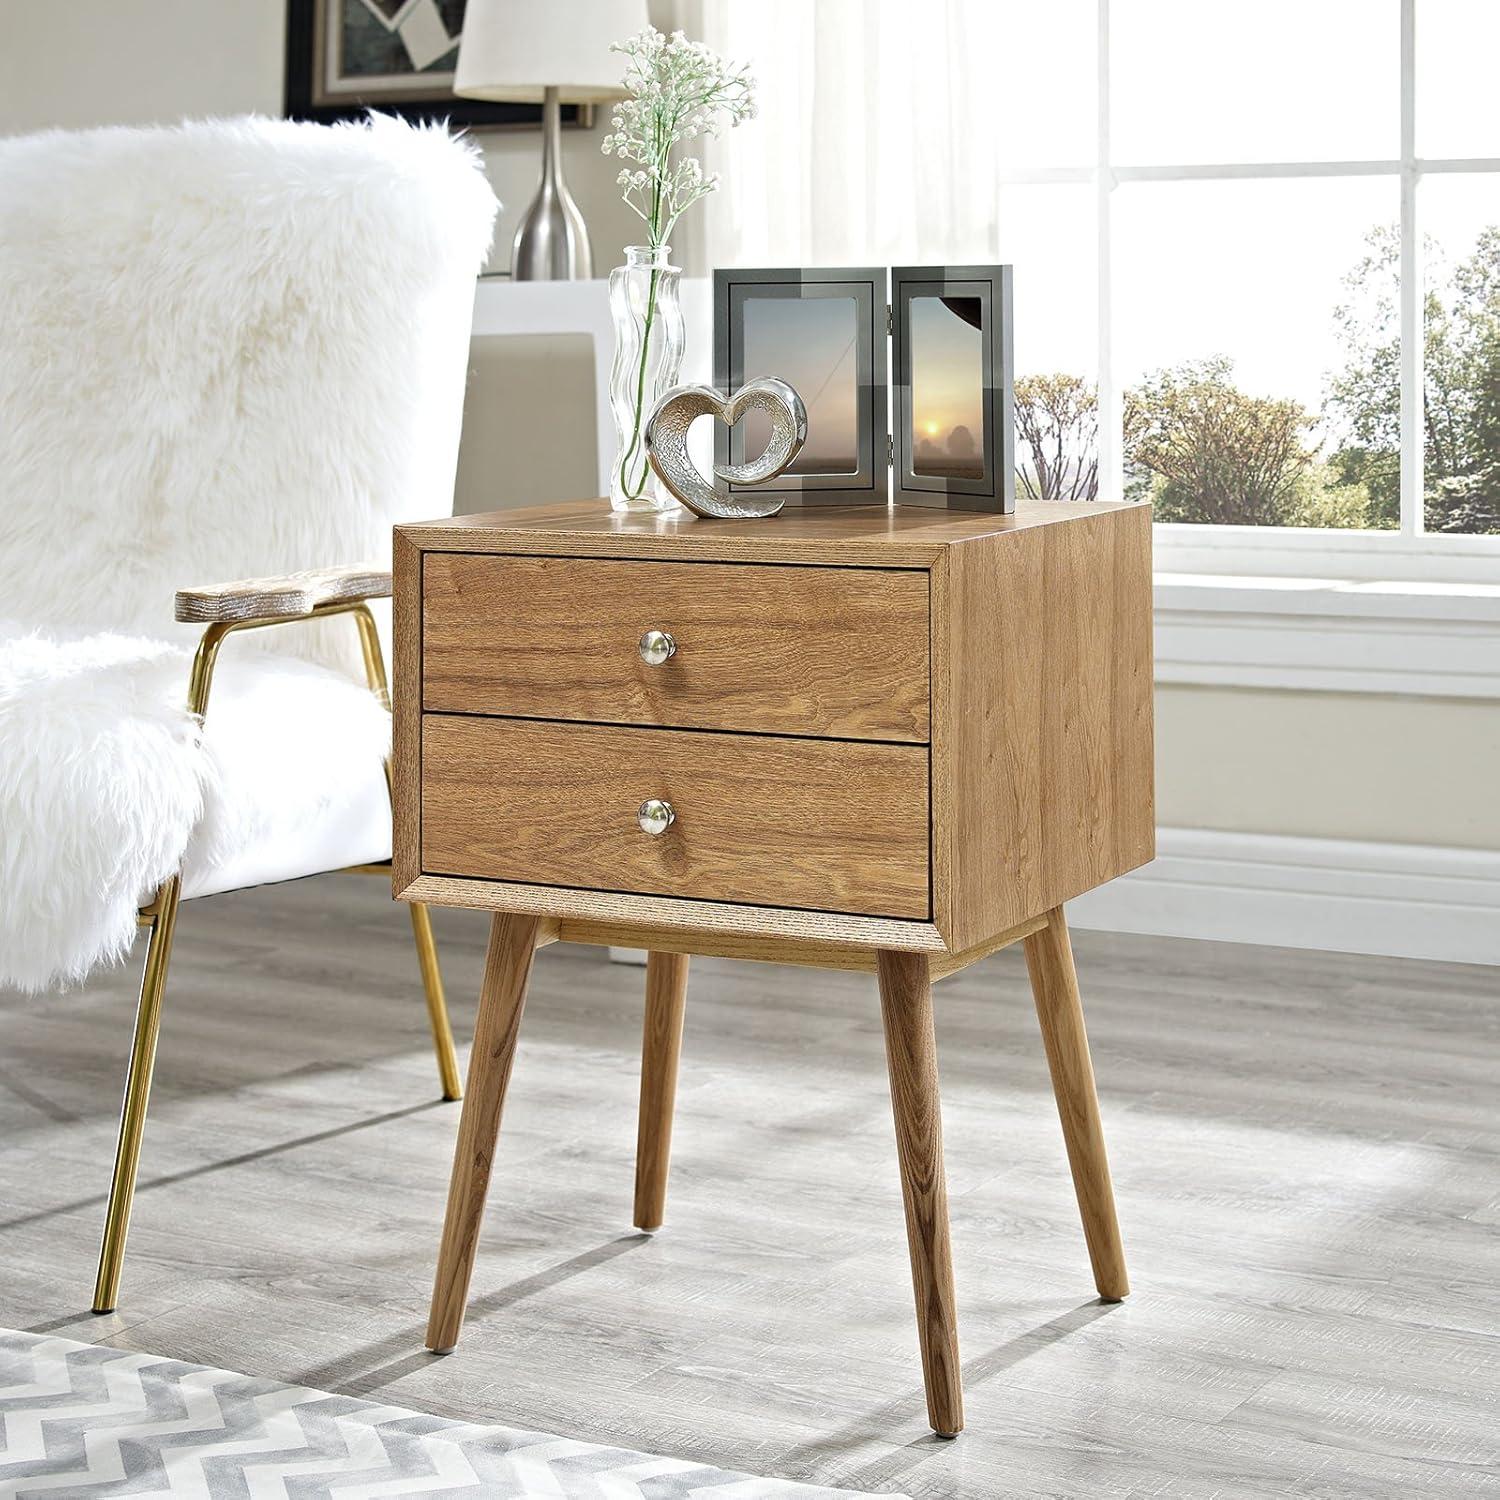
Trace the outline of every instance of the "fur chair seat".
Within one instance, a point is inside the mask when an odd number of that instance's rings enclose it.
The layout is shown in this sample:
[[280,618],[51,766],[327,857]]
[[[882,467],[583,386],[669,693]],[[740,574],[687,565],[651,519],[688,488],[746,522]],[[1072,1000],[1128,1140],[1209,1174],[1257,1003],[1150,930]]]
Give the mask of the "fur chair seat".
[[364,686],[353,624],[339,619],[278,627],[225,642],[203,726],[185,710],[191,654],[201,630],[172,619],[177,588],[342,564],[389,565],[392,524],[450,512],[473,293],[497,207],[473,148],[446,133],[382,119],[336,128],[257,119],[193,123],[170,129],[107,129],[0,139],[0,829],[0,982],[32,989],[77,979],[130,947],[138,904],[179,867],[189,896],[373,861],[389,855],[389,815],[382,768],[390,717]]
[[388,858],[391,822],[382,761],[389,747],[389,716],[363,685],[329,667],[232,642],[224,648],[208,716],[200,729],[183,706],[192,653],[169,643],[109,634],[59,640],[0,627],[0,804],[6,816],[0,843],[0,879],[13,897],[0,904],[0,969],[6,982],[31,991],[80,980],[98,963],[122,959],[135,935],[137,909],[174,870],[182,868],[185,898]]

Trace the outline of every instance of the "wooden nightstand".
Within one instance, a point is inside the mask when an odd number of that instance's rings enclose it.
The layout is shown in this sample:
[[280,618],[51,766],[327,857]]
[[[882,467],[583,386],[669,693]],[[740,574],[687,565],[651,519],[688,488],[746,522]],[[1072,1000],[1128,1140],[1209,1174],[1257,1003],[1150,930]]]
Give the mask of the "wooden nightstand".
[[401,898],[495,911],[428,1332],[429,1347],[450,1349],[458,1337],[534,949],[557,939],[649,949],[634,1222],[653,1230],[662,1219],[689,953],[873,971],[878,976],[930,1421],[944,1435],[963,1426],[930,981],[1018,940],[1025,949],[1097,1289],[1112,1301],[1128,1290],[1063,902],[1153,857],[1150,513],[1144,506],[1046,503],[1000,517],[897,508],[808,509],[755,523],[615,515],[593,501],[399,527],[396,533],[395,888]]

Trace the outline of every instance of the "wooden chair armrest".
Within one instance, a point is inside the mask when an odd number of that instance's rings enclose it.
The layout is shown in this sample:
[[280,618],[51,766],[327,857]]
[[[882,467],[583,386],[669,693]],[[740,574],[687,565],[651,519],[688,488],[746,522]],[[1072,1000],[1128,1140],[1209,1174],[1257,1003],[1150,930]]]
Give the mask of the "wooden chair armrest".
[[277,577],[243,580],[177,591],[175,598],[175,619],[180,622],[207,624],[251,620],[293,620],[311,615],[321,605],[389,597],[392,593],[392,575],[387,569],[358,565],[296,572]]

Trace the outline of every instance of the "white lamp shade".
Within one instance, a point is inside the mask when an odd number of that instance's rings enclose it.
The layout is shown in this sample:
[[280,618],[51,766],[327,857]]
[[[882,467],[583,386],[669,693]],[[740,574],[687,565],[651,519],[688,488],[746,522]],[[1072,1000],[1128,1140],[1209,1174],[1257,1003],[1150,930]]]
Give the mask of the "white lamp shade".
[[546,87],[557,87],[563,103],[588,103],[621,99],[624,58],[609,51],[610,45],[635,35],[649,24],[645,0],[497,0],[467,0],[453,92],[461,96],[500,102],[540,103]]

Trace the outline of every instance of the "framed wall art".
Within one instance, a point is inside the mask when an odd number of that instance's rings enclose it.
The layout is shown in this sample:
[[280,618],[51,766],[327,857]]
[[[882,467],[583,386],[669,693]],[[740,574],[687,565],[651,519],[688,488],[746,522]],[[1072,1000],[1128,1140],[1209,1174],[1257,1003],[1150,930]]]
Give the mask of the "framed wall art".
[[[791,269],[719,269],[714,276],[714,379],[723,391],[732,392],[751,380],[769,376],[788,381],[801,397],[807,412],[807,438],[796,460],[775,482],[774,489],[794,505],[886,503],[888,497],[886,268]],[[770,432],[764,412],[750,411],[735,428],[716,427],[715,464],[741,464],[764,448]],[[747,488],[730,485],[731,494]]]
[[[497,127],[540,126],[542,115],[540,104],[497,103],[456,97],[451,89],[467,0],[287,0],[284,112],[288,117],[322,122],[361,117],[371,108],[415,121],[445,119],[458,126]],[[592,125],[593,106],[564,105],[562,124]]]
[[[807,409],[807,442],[791,468],[774,483],[790,504],[908,504],[1007,513],[1015,507],[1012,371],[1012,268],[997,266],[723,269],[714,273],[714,380],[726,394],[755,378],[776,377],[793,385]],[[760,453],[768,437],[765,422],[752,412],[735,429],[715,428],[715,464],[740,464]]]

